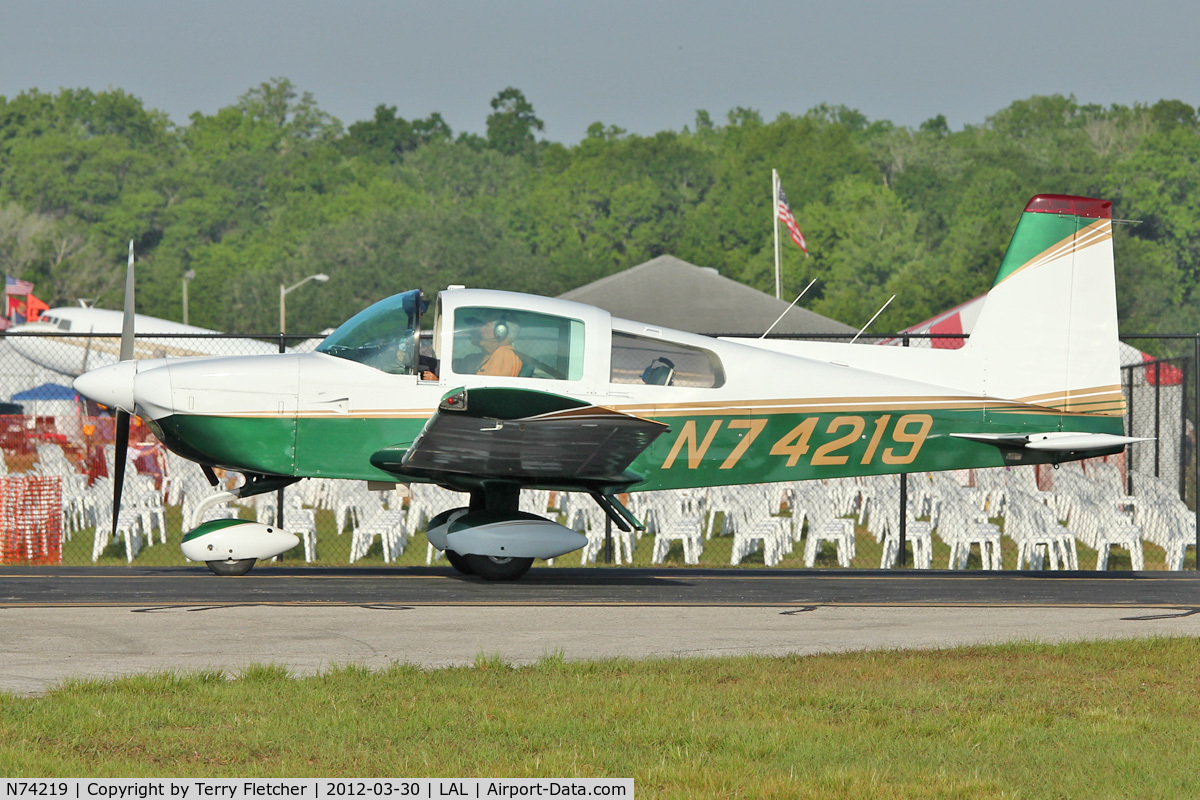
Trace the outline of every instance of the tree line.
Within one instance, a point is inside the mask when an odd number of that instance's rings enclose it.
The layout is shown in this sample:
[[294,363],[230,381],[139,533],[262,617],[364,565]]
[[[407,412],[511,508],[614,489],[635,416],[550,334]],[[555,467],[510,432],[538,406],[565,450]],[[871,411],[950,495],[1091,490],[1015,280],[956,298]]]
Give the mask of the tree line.
[[394,106],[378,105],[372,118],[345,126],[284,78],[249,89],[236,103],[180,125],[121,90],[28,91],[0,101],[0,262],[7,274],[35,282],[37,294],[53,306],[89,297],[104,307],[119,307],[126,243],[132,238],[139,256],[138,312],[180,319],[183,281],[189,274],[189,322],[231,331],[262,334],[275,328],[279,285],[324,272],[333,280],[288,295],[289,330],[312,332],[334,325],[383,296],[415,287],[431,296],[451,283],[554,295],[667,253],[773,293],[770,173],[777,168],[812,256],[808,259],[784,237],[783,284],[789,299],[816,277],[803,305],[851,325],[862,325],[893,293],[897,297],[871,329],[892,332],[987,291],[1024,203],[1036,193],[1083,194],[1113,199],[1120,318],[1124,332],[1200,332],[1200,122],[1195,108],[1176,100],[1104,108],[1055,94],[1017,101],[978,124],[953,132],[941,115],[912,129],[827,104],[767,121],[755,110],[735,107],[720,121],[702,109],[684,130],[640,136],[597,121],[577,145],[545,141],[534,107],[519,89],[507,88],[493,98],[484,135],[452,131],[439,114],[406,120]]

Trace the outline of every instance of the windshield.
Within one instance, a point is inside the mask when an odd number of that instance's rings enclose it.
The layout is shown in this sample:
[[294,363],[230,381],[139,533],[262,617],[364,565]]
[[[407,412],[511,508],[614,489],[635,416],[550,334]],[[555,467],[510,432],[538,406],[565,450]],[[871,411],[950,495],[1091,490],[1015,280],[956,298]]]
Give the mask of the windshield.
[[362,363],[392,374],[414,374],[418,367],[418,344],[420,316],[426,309],[429,303],[421,299],[420,290],[413,290],[392,296],[369,307],[342,324],[316,348],[317,352]]

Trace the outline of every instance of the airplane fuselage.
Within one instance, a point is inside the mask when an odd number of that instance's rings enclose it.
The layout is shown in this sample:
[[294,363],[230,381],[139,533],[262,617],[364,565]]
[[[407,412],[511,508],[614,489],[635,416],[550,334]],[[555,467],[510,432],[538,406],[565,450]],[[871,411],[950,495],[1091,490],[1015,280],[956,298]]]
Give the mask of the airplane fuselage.
[[[1036,403],[986,397],[970,389],[970,350],[930,352],[857,345],[812,345],[813,357],[777,351],[780,345],[709,338],[610,318],[604,311],[559,300],[476,290],[444,291],[434,346],[441,355],[438,377],[388,372],[380,366],[322,352],[230,358],[164,360],[117,366],[136,371],[132,396],[111,398],[112,404],[137,409],[168,447],[191,459],[217,467],[259,474],[386,481],[427,479],[419,473],[401,474],[372,464],[373,455],[385,448],[401,451],[412,446],[447,394],[461,388],[502,386],[560,395],[670,426],[628,468],[642,479],[628,488],[646,490],[1049,462],[1062,454],[1000,447],[962,435],[1002,436],[1060,430],[1119,435],[1122,418],[1083,413]],[[471,345],[448,319],[502,306],[510,315],[526,314],[524,357],[541,365],[532,376],[476,375],[476,362],[458,357]],[[664,357],[677,368],[666,386],[646,382],[651,364]],[[904,373],[959,377],[969,386],[936,385],[897,376]],[[888,359],[890,375],[853,364],[874,365],[880,357]],[[540,335],[533,323],[548,316],[570,321],[562,324],[544,321]],[[553,481],[530,478],[523,484],[564,487]],[[1112,387],[1100,387],[1096,396],[1111,402]],[[487,441],[487,424],[480,424],[480,441]]]

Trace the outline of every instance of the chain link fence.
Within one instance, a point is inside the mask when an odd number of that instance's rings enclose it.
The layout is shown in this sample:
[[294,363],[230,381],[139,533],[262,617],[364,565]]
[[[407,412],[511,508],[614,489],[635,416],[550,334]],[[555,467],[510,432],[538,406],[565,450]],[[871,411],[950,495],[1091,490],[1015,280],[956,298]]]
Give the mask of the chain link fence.
[[[587,547],[552,561],[552,566],[673,565],[803,568],[1068,569],[1195,569],[1197,536],[1195,429],[1200,336],[1126,337],[1160,355],[1154,358],[1123,344],[1122,382],[1127,401],[1126,432],[1154,440],[1129,447],[1125,455],[1062,465],[868,477],[631,494],[622,499],[647,530],[621,532],[586,495],[524,490],[520,506],[587,534]],[[168,452],[139,420],[134,420],[121,519],[112,531],[113,418],[78,402],[65,374],[115,359],[116,337],[62,333],[0,335],[0,463],[0,563],[186,565],[179,544],[201,501],[223,487],[212,488],[198,466]],[[278,558],[280,564],[426,565],[447,563],[424,537],[424,525],[438,512],[467,503],[467,496],[422,483],[377,493],[362,482],[306,479],[284,490],[209,509],[203,517],[234,516],[275,524],[300,535],[304,544]],[[302,336],[164,336],[138,338],[143,355],[228,354],[312,347],[316,340]],[[956,346],[935,334],[882,341],[903,346]]]

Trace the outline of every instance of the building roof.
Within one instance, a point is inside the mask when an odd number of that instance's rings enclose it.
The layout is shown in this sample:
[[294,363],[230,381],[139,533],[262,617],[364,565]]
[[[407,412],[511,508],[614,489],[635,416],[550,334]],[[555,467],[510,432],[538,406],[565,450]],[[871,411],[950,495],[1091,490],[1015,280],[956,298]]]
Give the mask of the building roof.
[[[673,256],[665,255],[565,293],[560,298],[600,307],[616,317],[690,332],[713,334],[762,334],[787,308],[789,303],[720,275],[715,269],[698,267]],[[856,329],[803,308],[799,304],[787,313],[772,330],[772,334],[801,335],[819,333],[854,334]]]

